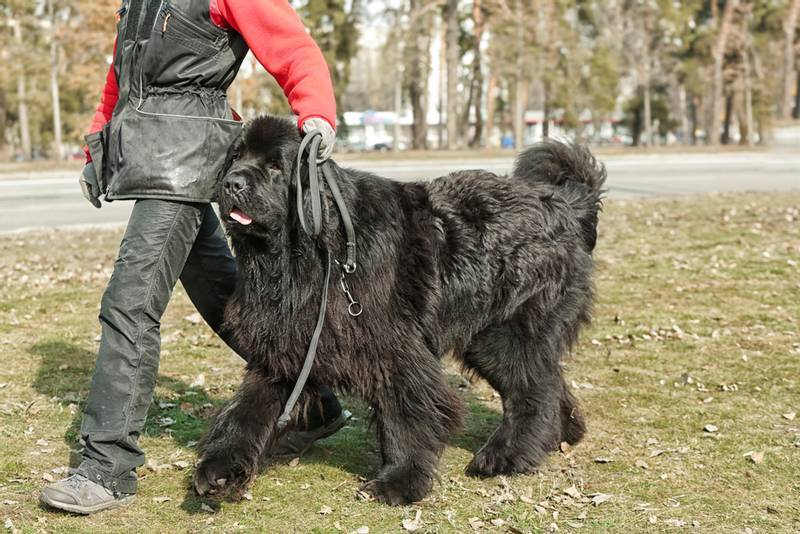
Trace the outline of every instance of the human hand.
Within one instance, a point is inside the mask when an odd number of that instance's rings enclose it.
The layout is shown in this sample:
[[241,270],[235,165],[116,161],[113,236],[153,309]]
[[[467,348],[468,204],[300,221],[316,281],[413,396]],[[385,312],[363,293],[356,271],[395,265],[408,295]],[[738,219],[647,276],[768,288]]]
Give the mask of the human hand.
[[102,205],[99,199],[101,192],[94,165],[90,162],[85,167],[79,179],[79,183],[81,187],[84,197],[98,209],[102,207]]
[[317,130],[322,133],[318,156],[318,162],[321,163],[329,159],[333,152],[336,141],[336,133],[333,127],[326,119],[315,117],[306,120],[303,125],[302,129],[305,135]]

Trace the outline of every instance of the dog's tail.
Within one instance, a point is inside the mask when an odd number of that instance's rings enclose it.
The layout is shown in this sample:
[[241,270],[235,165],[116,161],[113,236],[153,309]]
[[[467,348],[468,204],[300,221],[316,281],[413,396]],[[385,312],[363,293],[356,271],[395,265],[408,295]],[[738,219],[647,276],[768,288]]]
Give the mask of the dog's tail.
[[605,168],[591,153],[585,146],[548,140],[537,144],[523,152],[517,159],[513,171],[513,176],[533,182],[546,183],[562,188],[564,196],[578,213],[581,221],[583,237],[589,251],[594,249],[597,237],[598,214],[602,207],[602,200],[605,191],[603,187],[607,176]]

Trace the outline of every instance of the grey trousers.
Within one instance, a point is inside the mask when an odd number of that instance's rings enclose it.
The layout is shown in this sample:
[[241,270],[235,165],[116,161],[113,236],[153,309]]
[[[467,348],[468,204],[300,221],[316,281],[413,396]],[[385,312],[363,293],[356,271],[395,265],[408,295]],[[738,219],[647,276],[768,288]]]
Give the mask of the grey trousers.
[[[210,205],[156,200],[140,200],[135,203],[110,282],[103,296],[99,318],[102,328],[99,352],[82,423],[83,461],[76,471],[117,493],[136,493],[136,468],[144,464],[145,458],[138,442],[155,389],[160,357],[160,321],[179,278],[192,302],[206,322],[236,352],[247,359],[231,338],[221,331],[224,307],[235,286],[237,268],[216,214]],[[320,388],[322,402],[330,413],[342,410],[329,388]]]

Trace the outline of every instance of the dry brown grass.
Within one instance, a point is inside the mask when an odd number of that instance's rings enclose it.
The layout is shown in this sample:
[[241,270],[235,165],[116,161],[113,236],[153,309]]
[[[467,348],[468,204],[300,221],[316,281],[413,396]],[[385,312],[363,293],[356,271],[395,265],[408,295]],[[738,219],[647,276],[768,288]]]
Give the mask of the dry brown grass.
[[[110,272],[119,238],[118,232],[45,233],[0,237],[0,516],[10,530],[68,532],[191,531],[350,532],[367,525],[371,532],[403,531],[403,519],[412,520],[420,510],[420,531],[453,532],[479,530],[537,532],[557,527],[560,531],[621,532],[692,530],[706,532],[798,532],[800,526],[800,418],[791,418],[800,408],[800,194],[703,196],[690,199],[610,201],[601,222],[595,321],[568,363],[568,373],[587,412],[590,429],[584,444],[552,457],[540,474],[484,481],[471,480],[462,474],[463,466],[499,420],[499,401],[483,383],[460,388],[471,409],[470,421],[444,454],[440,483],[426,501],[409,508],[391,508],[358,500],[354,492],[380,462],[373,434],[367,429],[365,407],[350,400],[358,419],[333,438],[321,443],[298,464],[270,467],[252,487],[252,499],[207,512],[186,488],[194,458],[192,443],[201,435],[211,409],[229,396],[239,379],[241,366],[197,319],[182,289],[178,289],[163,324],[164,347],[159,388],[142,444],[149,454],[149,468],[142,469],[139,501],[132,508],[82,519],[44,510],[36,504],[39,488],[69,462],[82,405],[89,386],[99,330],[96,319],[99,297]],[[763,453],[762,461],[744,456],[750,452]],[[463,385],[460,377],[452,375],[453,385]]]

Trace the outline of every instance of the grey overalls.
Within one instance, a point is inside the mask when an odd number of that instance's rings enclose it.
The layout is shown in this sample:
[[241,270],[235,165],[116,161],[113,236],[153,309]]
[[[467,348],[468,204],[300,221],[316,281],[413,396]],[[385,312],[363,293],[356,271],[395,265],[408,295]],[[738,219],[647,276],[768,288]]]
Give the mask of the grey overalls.
[[[83,461],[77,471],[117,493],[136,493],[136,469],[145,462],[138,441],[155,388],[160,355],[160,320],[179,278],[204,320],[236,351],[234,343],[220,330],[224,306],[235,285],[236,267],[217,217],[210,205],[229,146],[241,130],[241,123],[233,119],[226,94],[249,47],[237,33],[220,29],[210,21],[209,0],[125,0],[120,12],[114,67],[120,96],[111,120],[102,132],[87,138],[107,200],[137,199],[107,289],[103,295],[100,314],[102,340],[82,424]],[[328,389],[324,395],[336,401]]]

